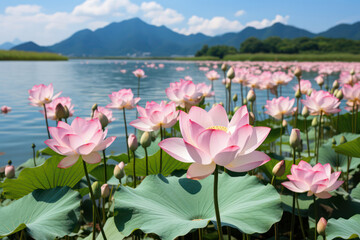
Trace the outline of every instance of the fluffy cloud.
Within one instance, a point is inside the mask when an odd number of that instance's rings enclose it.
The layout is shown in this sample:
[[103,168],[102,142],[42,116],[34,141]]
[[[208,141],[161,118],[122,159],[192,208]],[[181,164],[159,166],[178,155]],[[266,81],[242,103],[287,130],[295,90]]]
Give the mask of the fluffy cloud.
[[132,3],[128,0],[86,0],[85,2],[79,5],[74,8],[73,13],[75,15],[101,16],[116,12],[117,11],[122,8],[128,13],[129,13],[133,14],[137,12],[139,8],[137,5]]
[[264,19],[260,21],[252,21],[247,23],[246,26],[251,26],[256,28],[259,29],[271,26],[272,25],[275,23],[280,23],[287,24],[290,17],[289,16],[285,16],[277,15],[276,14],[275,19],[271,20],[267,19]]
[[280,15],[276,15],[273,20],[265,19],[258,21],[253,21],[243,24],[236,20],[232,21],[223,17],[218,16],[211,19],[207,19],[196,16],[192,16],[188,21],[188,27],[179,29],[180,28],[174,28],[173,30],[187,35],[201,32],[207,35],[212,36],[218,35],[229,32],[237,32],[248,26],[251,26],[257,28],[262,28],[270,26],[275,23],[280,22],[286,24],[289,20],[289,16],[284,17]]
[[246,12],[243,10],[238,10],[235,14],[236,17],[239,17],[245,14]]
[[169,25],[177,23],[182,22],[184,19],[183,15],[177,12],[176,10],[168,8],[164,9],[161,5],[153,1],[151,2],[143,2],[140,7],[141,9],[144,13],[144,17],[150,19],[151,24],[158,25],[156,26],[165,25]]
[[5,10],[5,14],[10,15],[20,15],[35,14],[40,12],[41,8],[41,6],[35,5],[20,5],[16,6],[11,6],[6,8]]

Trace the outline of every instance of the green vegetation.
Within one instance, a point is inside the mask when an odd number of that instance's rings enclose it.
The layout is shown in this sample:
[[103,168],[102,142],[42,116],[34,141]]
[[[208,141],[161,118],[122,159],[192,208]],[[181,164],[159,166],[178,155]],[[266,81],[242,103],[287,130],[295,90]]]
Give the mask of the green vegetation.
[[68,60],[68,58],[64,56],[53,53],[41,52],[43,53],[37,52],[18,51],[14,50],[9,51],[7,50],[0,50],[0,61],[3,60],[8,60],[6,61],[12,60],[17,61],[21,60],[26,61],[42,61],[59,60],[61,61]]
[[234,54],[238,53],[236,48],[231,46],[221,45],[213,46],[209,48],[208,45],[205,44],[202,48],[202,49],[196,52],[195,57],[208,56],[212,56],[217,57],[222,59],[225,55]]

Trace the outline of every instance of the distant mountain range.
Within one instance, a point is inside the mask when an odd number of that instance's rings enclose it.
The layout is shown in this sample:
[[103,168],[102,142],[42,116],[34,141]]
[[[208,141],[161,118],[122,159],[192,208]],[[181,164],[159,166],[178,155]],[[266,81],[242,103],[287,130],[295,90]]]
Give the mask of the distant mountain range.
[[10,49],[28,51],[46,51],[59,53],[67,56],[88,57],[111,56],[179,56],[194,55],[205,43],[210,46],[217,45],[227,45],[236,47],[238,49],[243,41],[250,37],[255,37],[259,39],[265,39],[271,36],[277,36],[282,38],[315,37],[321,36],[331,38],[343,38],[355,40],[360,40],[360,22],[352,24],[340,24],[331,28],[326,31],[316,34],[296,27],[277,23],[267,28],[259,29],[248,27],[237,33],[228,33],[221,35],[212,37],[199,33],[197,34],[185,35],[175,32],[164,26],[157,27],[146,23],[137,17],[125,21],[110,24],[102,28],[93,31],[86,29],[77,32],[68,38],[51,46],[42,47],[32,42],[23,43]]
[[15,39],[15,40],[11,42],[7,42],[0,44],[0,50],[8,50],[22,43],[22,41],[18,39]]

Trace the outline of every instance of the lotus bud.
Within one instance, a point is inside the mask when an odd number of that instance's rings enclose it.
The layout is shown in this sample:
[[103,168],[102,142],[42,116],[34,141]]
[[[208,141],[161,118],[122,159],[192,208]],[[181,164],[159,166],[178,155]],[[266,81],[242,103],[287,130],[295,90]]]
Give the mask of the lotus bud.
[[318,121],[316,116],[314,119],[313,117],[312,124],[311,122],[312,127],[317,127],[318,125]]
[[233,101],[236,102],[238,101],[238,96],[239,95],[235,94],[233,96]]
[[141,144],[143,148],[146,148],[150,146],[151,144],[151,137],[149,132],[144,132],[141,137],[140,141],[140,145]]
[[110,194],[110,189],[108,184],[103,184],[101,187],[101,197],[103,198],[107,198]]
[[243,100],[243,104],[246,105],[248,104],[248,102],[247,98],[244,98]]
[[272,171],[273,175],[277,176],[275,177],[280,177],[284,175],[285,171],[285,162],[286,161],[282,160],[276,164],[273,168]]
[[130,134],[128,138],[128,145],[130,150],[134,152],[138,147],[138,143],[137,138],[134,134]]
[[332,85],[334,89],[338,89],[339,88],[339,84],[338,80],[336,80],[332,83],[334,84]]
[[255,116],[253,112],[249,112],[249,124],[252,125],[255,123]]
[[225,72],[228,68],[227,64],[225,63],[223,63],[221,67],[221,70]]
[[212,108],[213,108],[219,104],[217,103],[213,103]]
[[241,106],[237,106],[234,108],[234,112],[236,112],[240,107]]
[[228,82],[228,84],[227,82],[225,86],[227,90],[228,89],[229,89],[231,85],[230,86],[230,82]]
[[33,149],[37,147],[36,146],[33,142],[32,147]]
[[119,164],[115,165],[114,172],[114,176],[119,180],[121,180],[125,175],[124,169],[125,165],[124,162],[120,162]]
[[311,96],[313,89],[309,89],[307,93],[308,96]]
[[235,73],[233,67],[230,67],[227,73],[227,79],[228,77],[231,81],[235,76]]
[[105,130],[105,128],[108,124],[109,122],[107,116],[100,112],[98,114],[98,118],[101,124],[103,130],[104,128]]
[[92,107],[91,109],[93,112],[98,109],[98,106],[96,102]]
[[336,142],[335,138],[332,138],[332,145],[335,146],[336,146],[337,142]]
[[282,127],[287,127],[287,125],[288,125],[286,120],[284,118],[282,122]]
[[350,72],[351,75],[355,75],[355,70],[353,68]]
[[256,99],[256,95],[253,89],[250,89],[247,95],[247,100],[250,102],[254,102]]
[[326,231],[327,221],[324,219],[326,218],[321,217],[317,224],[316,231],[317,229],[318,234],[325,236],[325,229]]
[[294,74],[299,80],[301,78],[302,72],[300,68],[298,67],[297,67],[294,72]]
[[65,112],[65,119],[69,118],[70,114],[68,107],[66,105],[64,106]]
[[343,98],[343,92],[340,90],[339,90],[336,95],[335,97],[339,99],[340,100],[344,99]]
[[12,163],[11,159],[10,161],[9,159],[8,164],[5,168],[5,177],[8,178],[14,178],[15,176],[15,169],[13,165],[11,165]]
[[306,118],[309,116],[309,111],[307,107],[305,105],[302,110],[302,115],[305,119]]
[[224,106],[224,103],[222,102],[217,103],[222,106]]
[[326,84],[325,83],[324,87],[327,91],[329,88],[330,87]]
[[91,187],[93,192],[94,197],[95,199],[99,199],[101,196],[101,190],[100,183],[97,181],[95,181],[92,185]]
[[55,113],[56,119],[60,120],[58,119],[66,118],[66,111],[64,107],[61,103],[58,103],[56,106],[55,111]]
[[301,97],[301,93],[300,90],[297,90],[295,94],[296,99],[297,98],[300,98]]
[[320,87],[324,84],[324,80],[322,76],[319,76],[315,78],[315,79],[317,83]]
[[296,128],[293,128],[291,132],[289,142],[291,147],[294,148],[298,147],[300,143],[301,138],[300,137],[300,130]]
[[343,144],[347,142],[347,138],[346,140],[345,136],[342,136],[340,140],[340,144]]

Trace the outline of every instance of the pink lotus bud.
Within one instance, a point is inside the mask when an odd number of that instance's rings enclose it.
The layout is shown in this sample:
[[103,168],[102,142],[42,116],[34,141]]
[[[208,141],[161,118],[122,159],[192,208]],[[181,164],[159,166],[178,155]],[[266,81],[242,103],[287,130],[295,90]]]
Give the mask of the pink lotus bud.
[[256,95],[253,89],[250,89],[247,95],[247,100],[250,102],[254,102],[256,99]]
[[353,68],[350,72],[351,75],[355,75],[355,70]]
[[15,176],[15,169],[13,165],[11,165],[11,161],[9,161],[9,166],[8,164],[5,168],[5,177],[8,178],[14,178]]
[[334,89],[338,89],[339,88],[339,84],[338,80],[336,80],[332,83],[334,84],[332,85]]
[[1,107],[1,112],[5,114],[11,111],[11,107],[9,107],[5,105]]
[[114,175],[118,180],[119,178],[119,180],[125,176],[124,168],[125,166],[124,162],[121,162],[115,166],[114,171]]
[[324,80],[322,76],[321,75],[317,77],[316,76],[315,80],[319,86],[322,86],[324,84]]
[[293,128],[291,132],[289,142],[291,147],[294,148],[298,147],[300,143],[301,138],[300,135],[300,130],[296,128]]
[[110,189],[108,184],[103,184],[101,187],[101,197],[104,198],[108,197],[110,194]]
[[327,220],[326,222],[325,218],[322,217],[322,219],[321,217],[317,224],[317,230],[318,234],[323,235],[324,237],[327,224]]
[[137,138],[134,134],[130,134],[128,138],[128,145],[131,151],[136,151],[136,150],[138,147],[138,143]]
[[285,162],[286,161],[282,160],[279,162],[274,166],[272,171],[273,175],[277,176],[275,177],[280,177],[284,175],[285,171]]
[[225,71],[229,68],[228,67],[226,63],[223,63],[221,67],[222,71],[226,72]]
[[230,67],[230,68],[227,73],[227,79],[228,77],[231,81],[235,76],[235,73],[233,67]]
[[300,68],[298,67],[297,67],[294,72],[294,75],[298,78],[300,78],[302,74],[302,72]]
[[307,107],[305,105],[302,110],[302,115],[305,119],[306,118],[309,116],[309,111]]

